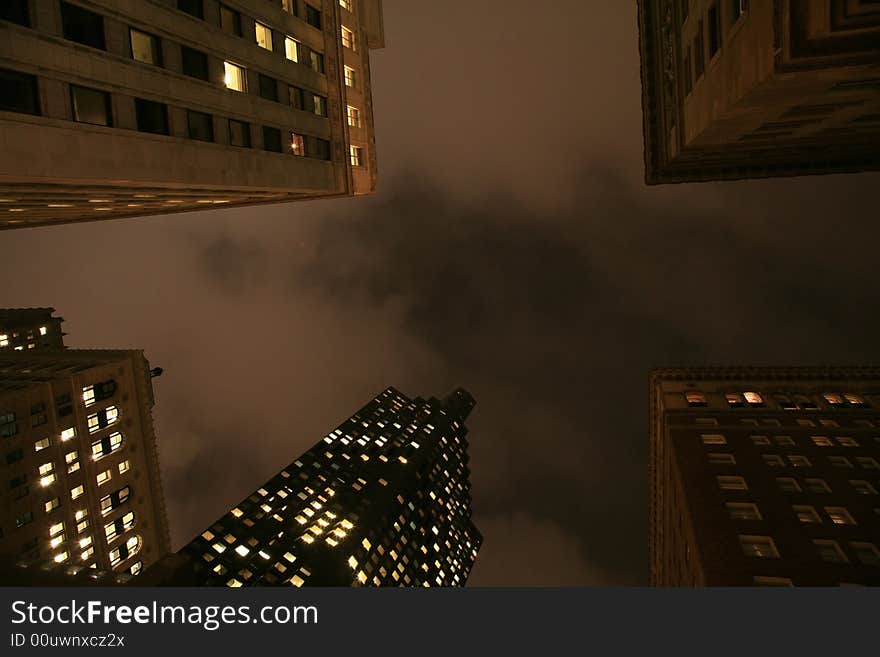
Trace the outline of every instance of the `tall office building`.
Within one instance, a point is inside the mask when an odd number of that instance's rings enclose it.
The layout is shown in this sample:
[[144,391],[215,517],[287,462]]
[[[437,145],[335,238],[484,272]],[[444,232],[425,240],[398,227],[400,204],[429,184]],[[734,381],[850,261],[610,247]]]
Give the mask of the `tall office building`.
[[638,0],[643,102],[646,179],[649,184],[863,171],[880,169],[880,5],[874,0]]
[[67,350],[61,351],[0,351],[0,486],[4,498],[0,507],[0,559],[8,561],[49,561],[75,570],[82,568],[136,574],[169,551],[169,539],[151,415],[153,396],[150,367],[141,351]]
[[21,309],[0,309],[0,352],[9,350],[22,351],[37,349],[64,349],[62,325],[63,318],[53,316],[54,308],[23,308]]
[[650,583],[662,586],[787,586],[880,585],[880,368],[748,368],[664,369],[653,373],[650,384]]
[[0,5],[0,207],[0,229],[94,220],[371,193],[376,189],[377,179],[369,52],[384,45],[382,0],[4,0]]
[[255,491],[173,556],[144,573],[137,585],[172,584],[230,586],[464,586],[483,539],[472,521],[465,420],[476,402],[467,392],[459,389],[443,400],[409,399],[390,387]]

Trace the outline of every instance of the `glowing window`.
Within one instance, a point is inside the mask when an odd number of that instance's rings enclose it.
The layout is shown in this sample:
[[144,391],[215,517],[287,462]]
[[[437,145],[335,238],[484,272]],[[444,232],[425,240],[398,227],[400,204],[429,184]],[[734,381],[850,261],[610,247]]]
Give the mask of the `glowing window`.
[[347,107],[347,120],[350,127],[360,128],[362,126],[360,110],[356,107],[349,105]]
[[845,507],[825,507],[825,510],[829,517],[835,525],[856,525],[855,521],[849,512]]
[[299,62],[299,48],[301,47],[298,41],[286,35],[285,40],[285,55],[288,60],[295,62]]
[[349,66],[345,65],[344,67],[345,85],[351,88],[357,88],[357,75],[355,69]]
[[686,400],[689,406],[706,406],[707,404],[706,398],[704,394],[700,392],[687,392],[685,394]]
[[342,43],[344,47],[356,50],[355,33],[347,27],[343,26],[341,28],[341,33]]
[[255,32],[257,45],[264,49],[271,51],[273,50],[272,35],[272,29],[262,23],[256,22],[255,25]]
[[108,482],[112,479],[112,469],[108,469],[98,473],[96,477],[97,485],[100,486]]
[[224,80],[225,86],[229,89],[239,92],[245,92],[246,88],[246,80],[245,69],[230,62],[226,61],[224,64],[225,75]]
[[71,494],[71,498],[75,500],[84,494],[84,485],[79,485],[71,489],[70,494]]
[[755,392],[744,392],[743,395],[747,403],[751,406],[763,406],[764,402],[763,397],[759,393]]
[[818,514],[813,506],[805,505],[793,505],[792,508],[799,521],[805,524],[821,524],[822,521]]

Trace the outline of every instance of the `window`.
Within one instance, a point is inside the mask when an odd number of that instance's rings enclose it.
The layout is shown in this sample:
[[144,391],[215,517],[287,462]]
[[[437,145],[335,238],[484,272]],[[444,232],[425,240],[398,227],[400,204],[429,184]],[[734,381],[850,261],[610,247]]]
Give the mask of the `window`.
[[351,166],[355,167],[359,167],[363,166],[363,156],[362,149],[363,148],[351,145],[350,148],[350,160]]
[[779,446],[795,446],[795,441],[789,436],[774,436],[774,443]]
[[808,524],[820,524],[823,522],[813,506],[805,505],[793,505],[792,508],[796,516],[801,523]]
[[245,70],[241,67],[226,61],[224,64],[225,75],[224,80],[225,86],[229,89],[239,92],[246,92],[246,79]]
[[798,418],[796,421],[799,426],[806,427],[815,427],[815,423],[812,420],[804,418]]
[[39,466],[40,484],[42,487],[46,487],[55,482],[56,478],[54,471],[54,463],[49,462]]
[[90,434],[94,433],[118,421],[119,416],[118,409],[114,406],[110,406],[86,417]]
[[721,35],[720,14],[716,5],[712,5],[708,11],[708,40],[709,54],[710,58],[716,54],[720,48],[721,44]]
[[242,36],[242,32],[241,15],[236,11],[222,4],[220,6],[220,19],[221,29],[228,34],[240,37]]
[[828,404],[835,407],[844,406],[845,404],[844,400],[842,396],[836,393],[823,393],[823,397]]
[[874,428],[874,424],[871,420],[861,419],[857,419],[853,421],[855,425],[864,428]]
[[352,0],[339,0],[339,5],[344,9],[350,12],[353,12],[353,7]]
[[131,50],[132,57],[135,61],[156,66],[162,66],[162,60],[161,43],[158,37],[130,28]]
[[354,106],[348,105],[347,108],[347,118],[349,127],[360,128],[361,126],[361,121],[360,110]]
[[181,48],[181,56],[182,72],[184,75],[205,81],[209,81],[209,71],[207,55],[205,53],[183,46]]
[[316,28],[321,29],[322,25],[321,16],[321,12],[310,4],[306,3],[306,20],[308,24]]
[[44,509],[46,513],[50,513],[56,509],[60,506],[60,498],[56,497],[45,502]]
[[6,464],[10,465],[19,461],[23,459],[23,449],[17,449],[12,451],[11,451],[6,454]]
[[781,424],[780,420],[773,418],[761,418],[761,424],[769,426],[779,427]]
[[30,20],[28,8],[28,0],[4,0],[0,5],[0,19],[19,24],[26,27],[30,27]]
[[831,464],[836,467],[847,468],[852,468],[853,466],[851,462],[845,457],[839,456],[829,456],[828,459]]
[[108,469],[97,473],[96,480],[98,487],[108,482],[112,479],[112,469]]
[[313,104],[313,112],[317,115],[327,117],[327,103],[326,98],[317,94],[312,94]]
[[310,66],[315,72],[320,73],[325,73],[324,55],[310,49],[309,56],[310,62]]
[[866,407],[867,405],[863,397],[857,394],[845,393],[844,397],[849,404],[853,406],[860,407]]
[[854,439],[850,437],[838,437],[837,440],[840,445],[846,447],[859,447],[859,443]]
[[765,536],[756,536],[740,535],[739,540],[744,553],[746,557],[769,558],[779,558],[779,553],[772,538]]
[[742,476],[717,476],[716,479],[721,490],[747,490],[748,488],[747,484]]
[[96,461],[105,456],[117,450],[122,446],[123,440],[122,434],[116,431],[101,439],[92,443],[91,447],[92,453],[92,460]]
[[349,66],[345,65],[344,70],[345,86],[352,88],[357,88],[357,75],[355,69]]
[[104,22],[103,16],[63,1],[61,5],[62,28],[64,38],[84,45],[103,50],[105,49]]
[[835,428],[839,427],[838,422],[832,419],[820,419],[819,421],[821,426],[826,427]]
[[130,511],[119,518],[104,525],[105,536],[107,541],[110,542],[133,527],[135,523],[135,515],[133,511]]
[[139,131],[148,133],[168,135],[169,131],[167,111],[167,107],[163,104],[143,99],[135,98],[135,104],[137,127]]
[[[691,48],[688,44],[685,49],[685,53],[682,64],[683,66],[682,76],[684,84],[684,93],[686,97],[691,94],[693,87],[693,69]],[[741,406],[741,404],[730,403],[730,398],[728,398],[728,403],[732,406]]]
[[733,454],[719,453],[709,453],[708,456],[708,460],[710,464],[715,465],[735,465],[736,461]]
[[266,50],[271,51],[273,50],[273,37],[271,28],[259,22],[255,22],[255,32],[256,42],[258,46]]
[[290,133],[290,149],[293,155],[298,156],[305,156],[305,150],[304,137],[295,133]]
[[741,394],[737,393],[726,393],[725,398],[727,402],[730,407],[740,407],[744,405],[744,400]]
[[297,15],[296,6],[296,0],[282,0],[282,6],[285,11],[294,15]]
[[229,137],[230,145],[240,147],[251,148],[250,129],[250,124],[245,122],[229,119]]
[[766,465],[774,467],[785,467],[786,463],[782,456],[774,454],[763,454],[762,458]]
[[285,55],[288,60],[295,62],[299,62],[299,51],[300,45],[298,41],[286,35],[285,40]]
[[204,19],[204,9],[202,0],[177,0],[177,5],[178,9],[199,19]]
[[826,512],[835,525],[856,525],[856,523],[849,512],[845,507],[825,507]]
[[140,536],[133,536],[127,540],[125,544],[119,546],[110,551],[110,559],[111,567],[114,567],[123,561],[124,561],[138,552],[141,546],[141,540]]
[[355,35],[353,31],[343,25],[341,28],[341,33],[342,43],[344,47],[356,50]]
[[114,395],[116,391],[116,385],[113,379],[93,385],[86,386],[82,389],[84,405],[87,407],[94,405],[96,402],[108,399]]
[[104,126],[112,126],[112,115],[110,95],[103,91],[70,85],[74,121]]
[[880,464],[875,458],[871,457],[856,457],[856,461],[859,465],[861,467],[865,469],[876,470],[880,469]]
[[208,114],[191,110],[187,110],[188,136],[192,139],[210,142],[214,142],[213,120],[213,116]]
[[757,407],[761,407],[765,404],[763,398],[758,392],[744,392],[743,395],[746,401],[750,406]]
[[804,481],[805,487],[808,492],[816,494],[829,494],[833,491],[823,479],[815,478],[806,478]]
[[857,493],[865,495],[877,495],[877,491],[871,483],[867,481],[863,480],[850,480],[850,483],[856,491]]
[[801,488],[796,479],[786,477],[784,478],[776,478],[777,484],[780,491],[786,493],[800,493],[802,492]]
[[118,471],[120,475],[126,473],[130,468],[130,463],[128,460],[124,460],[118,463]]
[[880,566],[880,551],[873,543],[865,542],[850,542],[849,545],[861,563],[872,566]]
[[695,418],[694,423],[698,425],[707,426],[718,426],[718,421],[714,418]]
[[138,561],[133,563],[128,570],[129,574],[133,575],[133,576],[138,574],[142,571],[143,567],[142,561]]
[[769,438],[766,436],[757,435],[753,435],[750,437],[754,445],[771,445]]
[[796,468],[803,467],[811,467],[812,465],[808,458],[804,456],[800,455],[788,455],[787,458],[791,465]]
[[282,147],[281,132],[279,129],[265,126],[263,128],[263,146],[264,150],[274,152],[282,152]]
[[707,405],[707,401],[705,395],[700,392],[686,392],[685,396],[688,406],[693,407],[702,407]]
[[735,520],[761,520],[762,517],[758,508],[754,503],[726,503],[726,506],[730,519]]
[[84,494],[84,485],[81,484],[71,489],[70,493],[71,495],[71,499],[75,500]]
[[[5,111],[40,115],[40,106],[37,77],[4,69],[0,69],[0,111]],[[8,346],[8,337],[2,341],[7,343]]]
[[829,447],[833,446],[833,442],[828,437],[820,436],[812,436],[811,438],[813,442],[816,446],[823,447]]
[[100,507],[102,515],[108,515],[113,509],[118,507],[125,503],[130,495],[130,487],[126,486],[115,492],[101,498],[100,501]]
[[278,85],[276,80],[269,76],[260,73],[258,77],[259,81],[259,92],[261,97],[271,101],[278,102]]
[[35,451],[38,452],[49,447],[50,445],[50,438],[45,438],[35,442]]
[[75,450],[70,452],[65,455],[65,461],[67,465],[67,470],[68,474],[75,472],[80,469],[79,452]]
[[846,563],[848,560],[837,542],[833,540],[823,539],[813,539],[813,543],[821,559],[826,562],[833,563]]
[[315,137],[309,137],[306,143],[306,156],[309,157],[326,161],[331,159],[330,146],[330,142],[324,139]]

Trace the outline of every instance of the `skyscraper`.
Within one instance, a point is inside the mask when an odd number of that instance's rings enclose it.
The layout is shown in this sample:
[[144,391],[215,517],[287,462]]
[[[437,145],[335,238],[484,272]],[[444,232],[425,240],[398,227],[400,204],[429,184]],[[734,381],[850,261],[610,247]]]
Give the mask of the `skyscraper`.
[[377,174],[370,73],[370,50],[384,46],[382,0],[161,0],[141,2],[110,0],[4,0],[0,5],[0,201],[0,229],[94,220],[371,193],[377,188]]
[[172,558],[145,573],[141,584],[173,583],[230,586],[277,585],[298,586],[464,586],[483,539],[472,521],[465,420],[476,402],[466,391],[457,390],[443,400],[409,399],[390,387],[210,526]]
[[52,351],[35,349],[27,352],[0,351],[0,478],[4,499],[0,507],[0,558],[9,561],[49,561],[69,567],[99,569],[135,575],[169,551],[169,537],[151,416],[153,398],[150,368],[141,351],[77,350]]
[[18,309],[0,309],[0,351],[9,350],[22,351],[34,349],[64,349],[63,332],[61,328],[63,318],[53,316],[54,308],[22,308]]
[[862,171],[880,169],[880,4],[867,0],[638,0],[646,178],[650,184]]
[[661,586],[793,586],[880,585],[880,368],[755,368],[664,369],[653,373],[650,384],[650,583]]

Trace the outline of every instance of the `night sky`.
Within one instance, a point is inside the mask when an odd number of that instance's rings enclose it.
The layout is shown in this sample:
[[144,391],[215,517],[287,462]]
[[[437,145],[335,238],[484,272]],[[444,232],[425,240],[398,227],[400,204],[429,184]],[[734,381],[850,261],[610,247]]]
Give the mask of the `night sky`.
[[875,174],[653,187],[644,186],[636,12],[635,2],[499,0],[448,3],[423,0],[385,0],[386,49],[372,53],[380,190],[376,196],[3,232],[0,238],[0,273],[5,307],[54,306],[65,319],[69,347],[142,349],[166,373],[156,381],[155,420],[174,549],[179,547],[390,384],[410,396],[441,396],[462,385],[478,399],[469,424],[475,521],[486,537],[470,585],[626,585],[647,583],[647,459],[648,373],[651,367],[688,364],[869,364],[879,362],[876,273],[880,232]]

